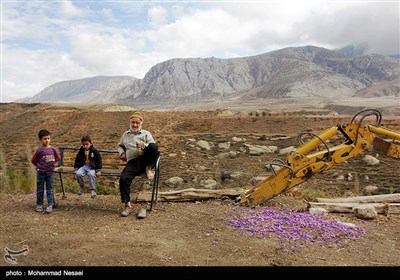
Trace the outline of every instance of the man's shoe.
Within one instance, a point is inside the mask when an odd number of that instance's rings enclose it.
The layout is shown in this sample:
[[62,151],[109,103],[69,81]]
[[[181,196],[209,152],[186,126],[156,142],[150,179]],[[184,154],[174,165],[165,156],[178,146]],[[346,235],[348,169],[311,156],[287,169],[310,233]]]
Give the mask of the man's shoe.
[[37,212],[43,212],[43,207],[41,206],[37,206],[35,210]]
[[97,195],[95,191],[93,189],[91,192],[91,198],[93,198],[94,199]]
[[126,206],[122,212],[121,211],[121,215],[122,217],[126,217],[132,212],[132,208],[127,206]]
[[137,217],[140,219],[142,219],[146,217],[146,210],[145,208],[141,208],[138,213]]
[[46,208],[45,213],[49,213],[53,212],[53,207],[54,206],[50,205]]
[[84,189],[81,187],[78,192],[78,195],[82,195],[84,193]]

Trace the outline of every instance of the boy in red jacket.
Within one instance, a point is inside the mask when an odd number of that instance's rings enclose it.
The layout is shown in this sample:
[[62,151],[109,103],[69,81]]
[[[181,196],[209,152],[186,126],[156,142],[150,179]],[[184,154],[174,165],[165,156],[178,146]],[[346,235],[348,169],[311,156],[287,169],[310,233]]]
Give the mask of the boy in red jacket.
[[36,149],[31,161],[36,167],[37,171],[37,180],[36,203],[36,212],[43,212],[44,186],[46,184],[47,207],[45,211],[46,213],[50,213],[53,211],[54,199],[53,193],[54,177],[54,169],[55,165],[60,159],[60,155],[56,148],[50,146],[50,131],[43,129],[38,132],[38,137],[42,145]]

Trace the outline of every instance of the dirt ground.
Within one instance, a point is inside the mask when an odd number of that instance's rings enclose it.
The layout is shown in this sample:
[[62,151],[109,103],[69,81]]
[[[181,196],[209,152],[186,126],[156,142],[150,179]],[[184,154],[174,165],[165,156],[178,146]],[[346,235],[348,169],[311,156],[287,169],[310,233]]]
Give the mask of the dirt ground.
[[[247,210],[249,208],[226,198],[187,202],[158,202],[145,219],[137,219],[135,214],[141,208],[148,208],[150,203],[134,203],[134,213],[125,218],[119,217],[122,207],[118,193],[111,195],[99,194],[94,200],[87,194],[78,197],[71,178],[66,199],[62,199],[59,187],[56,196],[58,206],[52,214],[35,213],[35,194],[0,194],[0,245],[5,256],[0,262],[0,266],[9,267],[38,266],[119,267],[156,266],[260,266],[264,267],[279,266],[324,266],[400,266],[400,215],[379,215],[375,220],[360,220],[352,214],[330,213],[324,219],[356,224],[366,232],[358,239],[349,241],[346,246],[308,244],[295,252],[288,253],[275,235],[263,238],[247,236],[231,225],[230,211]],[[291,146],[297,146],[297,133],[310,128],[316,133],[351,119],[351,115],[334,116],[302,112],[290,114],[269,111],[264,116],[261,108],[259,115],[223,110],[195,111],[144,112],[144,127],[152,132],[159,145],[161,153],[160,191],[172,190],[165,182],[174,175],[184,179],[184,183],[177,189],[200,188],[203,181],[211,179],[217,182],[217,189],[234,189],[247,188],[253,184],[253,177],[268,175],[265,166],[274,158],[286,159],[286,155],[268,154],[257,156],[248,155],[243,148],[244,142],[233,142],[232,137],[245,138],[248,145],[276,145],[280,149]],[[28,174],[33,171],[29,160],[38,143],[37,133],[40,128],[48,128],[52,134],[52,146],[79,147],[82,134],[89,133],[94,140],[94,145],[100,149],[115,149],[121,135],[128,127],[130,111],[106,110],[107,105],[91,107],[37,104],[1,104],[1,142],[2,172],[11,167],[16,172]],[[381,156],[379,166],[366,166],[361,155],[318,176],[299,186],[299,195],[282,194],[257,207],[305,211],[312,193],[329,197],[363,195],[366,185],[377,185],[380,193],[400,193],[399,161]],[[400,132],[400,118],[395,116],[383,116],[384,126]],[[235,158],[218,157],[221,151],[217,144],[231,142],[230,151],[237,151]],[[105,185],[117,191],[117,178],[99,178],[98,185]],[[21,251],[14,264],[6,261],[6,248],[13,251]],[[223,180],[223,174],[231,174],[239,171],[245,174],[240,180]],[[211,149],[207,151],[196,148],[195,142],[202,139],[211,143]],[[358,180],[336,180],[339,175],[349,175]],[[372,150],[365,153],[377,156]],[[55,185],[60,185],[56,176]],[[23,253],[24,247],[30,250]]]

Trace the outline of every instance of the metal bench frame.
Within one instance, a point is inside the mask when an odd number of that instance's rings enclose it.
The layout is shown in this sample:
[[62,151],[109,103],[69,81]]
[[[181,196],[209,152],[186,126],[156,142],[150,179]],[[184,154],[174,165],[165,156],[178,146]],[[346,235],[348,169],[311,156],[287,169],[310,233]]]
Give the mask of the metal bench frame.
[[[65,165],[64,154],[65,156],[66,151],[75,151],[75,156],[79,149],[80,148],[64,147],[60,147],[59,150],[61,159],[58,163],[58,165],[55,169],[54,172],[59,174],[60,182],[63,194],[62,199],[66,199],[65,190],[62,174],[74,174],[73,169],[73,164],[70,158],[68,161],[68,165]],[[108,150],[98,150],[102,156],[105,155],[115,155],[115,162],[111,165],[103,162],[105,168],[102,169],[102,176],[120,176],[122,169],[115,168],[115,166],[123,167],[126,163],[119,159],[119,155],[118,151]],[[155,165],[155,172],[153,181],[151,201],[149,211],[152,211],[153,205],[157,203],[158,191],[159,182],[160,164],[160,154],[159,152]],[[147,174],[141,174],[140,176],[144,177]]]

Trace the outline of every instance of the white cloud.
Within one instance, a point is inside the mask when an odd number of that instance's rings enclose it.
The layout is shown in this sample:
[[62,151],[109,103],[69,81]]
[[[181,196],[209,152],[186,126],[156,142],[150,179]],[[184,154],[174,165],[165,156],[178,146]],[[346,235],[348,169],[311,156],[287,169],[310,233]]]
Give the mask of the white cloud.
[[165,8],[158,6],[157,6],[149,9],[148,13],[149,21],[150,26],[155,27],[159,26],[164,23],[165,23],[168,12]]
[[104,8],[101,10],[101,14],[108,19],[114,19],[114,15],[113,14],[112,9],[108,8]]
[[75,36],[75,40],[71,43],[71,58],[83,67],[96,75],[107,75],[111,76],[128,75],[142,78],[148,68],[140,63],[141,60],[139,55],[134,50],[130,49],[130,46],[136,44],[125,37],[118,33],[108,34],[103,34],[83,33]]
[[64,80],[75,79],[88,76],[90,73],[72,60],[68,54],[57,52],[45,51],[34,51],[15,48],[8,48],[3,46],[3,53],[7,53],[7,56],[3,56],[2,63],[2,68],[7,69],[7,76],[3,75],[3,79],[1,84],[2,92],[2,102],[7,102],[18,99],[32,96],[52,84]]
[[72,1],[65,1],[65,0],[60,3],[62,14],[67,17],[78,17],[83,15],[83,12],[72,3]]

